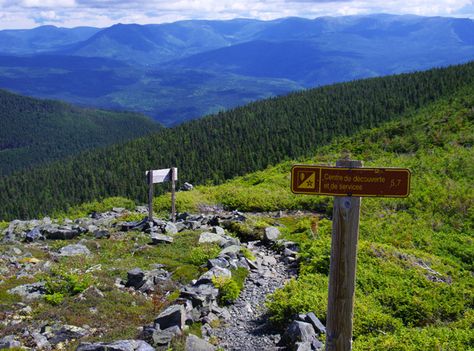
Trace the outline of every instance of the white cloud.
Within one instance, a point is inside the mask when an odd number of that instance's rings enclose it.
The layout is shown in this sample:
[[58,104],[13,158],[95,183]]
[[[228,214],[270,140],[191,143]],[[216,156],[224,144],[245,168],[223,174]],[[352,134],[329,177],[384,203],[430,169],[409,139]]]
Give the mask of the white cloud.
[[129,1],[123,0],[0,0],[0,28],[27,28],[36,26],[39,21],[45,24],[49,23],[69,27],[84,25],[103,27],[119,22],[126,23],[160,23],[186,19],[229,19],[239,17],[257,18],[267,20],[290,16],[299,16],[309,18],[324,16],[354,15],[375,13],[412,14],[428,16],[441,16],[474,17],[474,4],[472,0],[384,0],[245,0],[133,0]]
[[20,6],[22,7],[29,8],[68,8],[75,7],[76,5],[75,0],[24,0],[20,2]]

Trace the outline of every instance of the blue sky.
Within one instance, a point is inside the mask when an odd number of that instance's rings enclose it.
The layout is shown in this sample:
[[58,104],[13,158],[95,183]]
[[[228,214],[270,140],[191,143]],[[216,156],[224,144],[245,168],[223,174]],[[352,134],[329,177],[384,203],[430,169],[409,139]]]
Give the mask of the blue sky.
[[465,17],[474,18],[474,0],[308,0],[198,0],[85,0],[0,0],[0,29],[15,29],[36,27],[40,25],[49,24],[64,27],[86,26],[105,27],[117,23],[161,23],[189,19],[214,19],[255,18],[265,20],[291,16],[297,16],[309,18],[324,16],[359,15],[375,13],[408,14],[427,16]]

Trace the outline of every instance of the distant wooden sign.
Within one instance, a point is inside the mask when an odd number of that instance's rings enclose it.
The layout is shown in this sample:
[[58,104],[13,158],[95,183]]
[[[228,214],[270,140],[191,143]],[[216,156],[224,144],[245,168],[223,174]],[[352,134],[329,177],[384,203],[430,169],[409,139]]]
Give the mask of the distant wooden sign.
[[172,221],[175,222],[176,216],[175,196],[176,182],[178,178],[178,169],[174,167],[165,169],[153,170],[146,171],[146,176],[148,181],[149,189],[149,213],[148,217],[149,221],[153,221],[153,184],[167,182],[171,182],[171,204],[172,202],[171,215]]
[[292,167],[291,176],[291,189],[293,193],[298,194],[324,195],[343,196],[372,197],[407,197],[410,192],[410,182],[411,174],[408,169],[400,168],[351,168],[333,167],[310,165],[296,165]]
[[[148,178],[149,173],[152,172],[152,181],[154,184],[172,181],[172,168],[168,168],[166,169],[162,169],[156,170],[146,171],[146,175]],[[177,171],[177,167],[176,170],[176,180],[175,178],[176,181],[178,176]]]

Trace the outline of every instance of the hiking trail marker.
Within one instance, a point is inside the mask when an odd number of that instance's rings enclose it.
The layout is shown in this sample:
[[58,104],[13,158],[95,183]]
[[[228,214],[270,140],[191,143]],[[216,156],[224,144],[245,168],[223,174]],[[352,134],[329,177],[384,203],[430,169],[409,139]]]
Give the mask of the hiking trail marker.
[[148,200],[149,210],[148,219],[151,221],[153,217],[153,184],[158,183],[171,182],[171,218],[174,223],[176,219],[175,192],[176,186],[176,182],[178,178],[178,169],[174,167],[165,169],[153,170],[146,171],[147,178],[149,187],[149,202]]
[[357,247],[361,197],[405,197],[409,196],[411,174],[408,169],[396,168],[362,168],[362,162],[348,159],[338,160],[335,167],[311,165],[296,165],[291,168],[291,191],[296,194],[323,195],[334,195],[334,201],[332,235],[327,310],[326,333],[326,351],[348,351],[352,349],[353,312],[355,285]]

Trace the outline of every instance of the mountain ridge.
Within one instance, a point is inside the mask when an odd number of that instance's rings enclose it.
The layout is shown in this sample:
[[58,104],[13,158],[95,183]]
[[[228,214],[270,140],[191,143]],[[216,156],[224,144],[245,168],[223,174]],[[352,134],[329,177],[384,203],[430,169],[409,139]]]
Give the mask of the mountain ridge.
[[[39,37],[29,51],[26,43],[19,46],[12,45],[12,33],[23,38],[19,42],[28,43],[32,31],[0,31],[0,52],[5,59],[0,68],[0,87],[32,96],[62,99],[72,103],[109,109],[130,110],[146,114],[168,126],[218,111],[236,107],[265,97],[282,95],[297,90],[357,79],[409,72],[463,63],[474,59],[474,21],[467,19],[386,15],[366,16],[324,17],[314,19],[285,18],[268,21],[245,19],[222,21],[182,21],[164,24],[119,24],[103,29],[88,29],[78,34],[75,29],[43,28],[44,32],[68,32],[64,40],[54,48],[49,36]],[[30,62],[43,60],[40,55],[58,56],[52,62],[74,58],[76,65],[64,69],[61,63],[44,69],[35,65],[16,65],[27,55]],[[212,78],[199,82],[195,79],[203,74]],[[89,66],[92,59],[97,60],[99,68]],[[128,66],[119,67],[111,62],[118,61]],[[91,86],[99,92],[95,95],[89,92]],[[83,40],[71,40],[75,36]],[[49,50],[38,49],[38,45]]]

